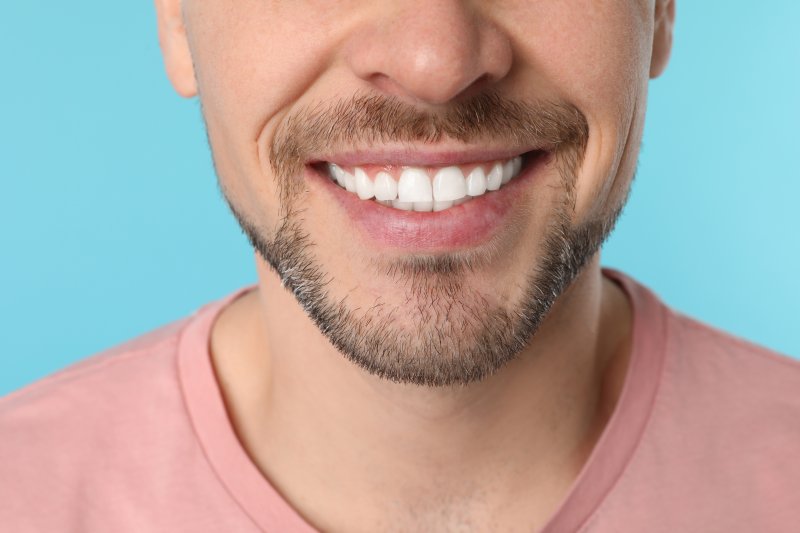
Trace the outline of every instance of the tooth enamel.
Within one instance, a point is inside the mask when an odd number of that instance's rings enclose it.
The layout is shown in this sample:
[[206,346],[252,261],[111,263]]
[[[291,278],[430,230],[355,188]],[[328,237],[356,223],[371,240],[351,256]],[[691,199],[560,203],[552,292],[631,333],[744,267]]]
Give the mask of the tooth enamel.
[[467,194],[465,180],[462,172],[460,168],[453,166],[443,168],[436,173],[433,180],[433,197],[435,201],[452,201],[463,197]]
[[432,180],[427,170],[419,167],[404,167],[398,180],[387,171],[380,171],[371,180],[364,168],[354,167],[352,173],[334,163],[327,163],[328,173],[333,180],[348,191],[357,194],[361,200],[373,199],[384,206],[407,211],[411,210],[423,212],[441,211],[461,204],[488,191],[496,191],[520,173],[523,162],[521,155],[502,162],[494,162],[487,174],[483,167],[477,166],[465,177],[462,169],[456,165],[437,169]]
[[345,173],[343,169],[334,163],[330,163],[328,166],[330,174],[334,179],[340,186],[345,187],[344,175]]
[[426,201],[418,202],[414,201],[413,204],[413,210],[419,212],[429,212],[433,210],[434,201]]
[[494,191],[499,189],[502,184],[503,170],[503,165],[500,163],[495,163],[492,167],[487,176],[487,190]]
[[513,175],[513,170],[514,168],[513,161],[510,160],[503,164],[502,169],[502,176],[501,183],[506,184],[510,181]]
[[405,202],[432,202],[433,196],[431,182],[426,172],[421,169],[420,168],[406,168],[402,173],[398,185],[398,200]]
[[481,167],[477,167],[467,176],[466,183],[466,191],[469,196],[479,196],[485,193],[487,188],[486,174]]
[[355,177],[354,175],[348,172],[343,170],[343,174],[344,186],[346,190],[353,193],[357,193],[357,187]]
[[375,176],[374,187],[374,193],[377,200],[393,200],[397,198],[397,183],[391,175],[386,172],[380,172]]
[[374,196],[374,186],[372,181],[368,176],[365,171],[359,168],[355,168],[355,174],[356,188],[359,198],[363,200],[369,199]]

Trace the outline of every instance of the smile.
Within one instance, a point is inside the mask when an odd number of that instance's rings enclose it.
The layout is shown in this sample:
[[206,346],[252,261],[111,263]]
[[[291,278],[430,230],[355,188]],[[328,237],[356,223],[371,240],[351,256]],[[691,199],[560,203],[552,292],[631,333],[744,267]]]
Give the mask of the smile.
[[529,196],[530,184],[550,168],[554,153],[549,150],[535,149],[531,151],[501,154],[496,153],[451,155],[414,153],[404,154],[371,153],[347,154],[318,159],[307,166],[309,183],[314,183],[340,206],[352,225],[383,253],[391,249],[409,252],[440,252],[477,247],[486,243],[501,231],[515,232],[514,224],[508,224],[509,215]]
[[435,167],[407,166],[380,166],[376,165],[345,167],[332,163],[327,163],[327,172],[330,178],[342,188],[364,200],[373,200],[385,206],[406,211],[429,212],[446,210],[501,188],[519,175],[523,165],[523,155],[507,159],[474,165]]

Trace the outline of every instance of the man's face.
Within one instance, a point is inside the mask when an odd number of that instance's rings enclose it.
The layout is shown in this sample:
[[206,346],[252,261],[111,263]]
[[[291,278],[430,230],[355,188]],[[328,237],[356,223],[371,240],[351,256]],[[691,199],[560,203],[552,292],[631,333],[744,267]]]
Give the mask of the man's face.
[[399,381],[433,385],[471,382],[493,372],[525,347],[554,301],[598,249],[623,205],[634,171],[641,135],[648,79],[666,62],[663,12],[671,11],[651,0],[509,0],[465,2],[438,0],[385,2],[301,0],[283,1],[183,0],[184,39],[180,25],[164,23],[178,0],[159,0],[162,44],[173,83],[186,95],[198,89],[222,191],[251,241],[338,350],[371,372]]

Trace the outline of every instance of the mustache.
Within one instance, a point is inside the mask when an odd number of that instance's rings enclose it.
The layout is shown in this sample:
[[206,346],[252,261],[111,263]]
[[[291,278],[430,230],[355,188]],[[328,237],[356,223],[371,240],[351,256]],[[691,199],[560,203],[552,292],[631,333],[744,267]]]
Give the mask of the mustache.
[[588,142],[589,128],[585,115],[575,106],[566,102],[543,100],[513,100],[494,92],[486,92],[450,105],[442,110],[433,111],[421,108],[391,96],[371,94],[357,94],[349,98],[302,108],[288,116],[278,127],[272,141],[269,156],[270,165],[286,196],[294,196],[301,181],[296,178],[312,155],[341,148],[396,142],[433,144],[448,138],[470,144],[486,141],[514,146],[551,147],[557,156],[570,166],[579,165]]

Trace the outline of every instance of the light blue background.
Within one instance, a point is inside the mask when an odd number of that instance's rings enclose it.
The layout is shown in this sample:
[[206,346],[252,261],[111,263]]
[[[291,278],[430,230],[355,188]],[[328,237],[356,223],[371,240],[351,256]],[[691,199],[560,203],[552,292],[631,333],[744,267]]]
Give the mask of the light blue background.
[[[0,395],[79,359],[189,313],[203,304],[255,279],[251,252],[217,191],[197,101],[185,101],[173,94],[161,69],[152,3],[99,0],[54,2],[5,2],[0,12],[0,186]],[[675,49],[668,73],[651,85],[649,114],[639,172],[630,204],[605,252],[604,263],[625,270],[653,288],[670,304],[715,325],[788,354],[800,355],[800,239],[800,174],[797,167],[800,114],[800,1],[731,2],[727,0],[679,0]]]

